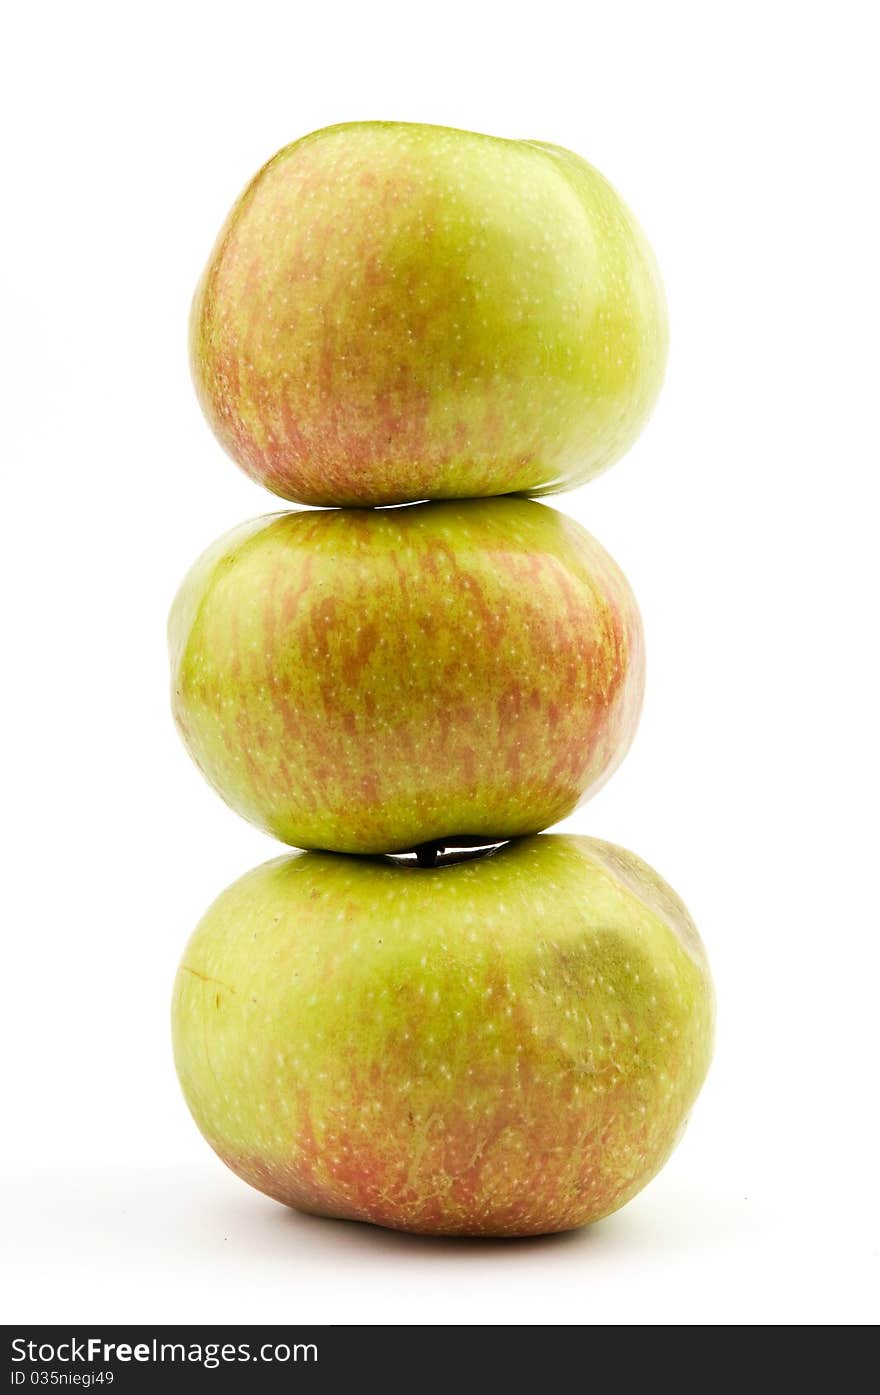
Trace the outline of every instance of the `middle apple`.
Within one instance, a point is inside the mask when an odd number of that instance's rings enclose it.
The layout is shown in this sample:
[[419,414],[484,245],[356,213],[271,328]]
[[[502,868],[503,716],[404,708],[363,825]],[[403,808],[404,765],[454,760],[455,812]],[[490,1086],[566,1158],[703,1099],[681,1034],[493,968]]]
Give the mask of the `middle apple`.
[[178,593],[169,619],[173,712],[185,743],[199,768],[231,807],[287,844],[356,853],[398,852],[426,842],[472,837],[491,841],[538,832],[567,815],[614,771],[632,742],[644,692],[644,651],[640,617],[631,589],[617,565],[584,529],[551,508],[518,497],[372,510],[292,511],[265,517],[239,527],[216,543],[197,561]]

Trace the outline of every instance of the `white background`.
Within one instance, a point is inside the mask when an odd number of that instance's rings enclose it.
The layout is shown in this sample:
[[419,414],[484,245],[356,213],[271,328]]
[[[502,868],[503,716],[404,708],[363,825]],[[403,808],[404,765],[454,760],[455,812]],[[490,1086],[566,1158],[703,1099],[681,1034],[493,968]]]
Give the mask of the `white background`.
[[[3,1001],[5,1320],[663,1323],[839,1323],[878,1317],[877,509],[878,275],[876,45],[870,4],[481,4],[160,4],[144,9],[93,3],[19,6],[4,47],[0,378],[2,386]],[[226,459],[202,419],[189,382],[184,334],[191,292],[223,216],[246,180],[278,146],[320,125],[365,117],[419,120],[563,143],[599,165],[638,212],[665,274],[674,334],[668,379],[655,417],[631,454],[595,484],[550,501],[584,521],[626,569],[642,606],[649,645],[649,690],[639,738],[621,772],[569,825],[631,847],[655,865],[687,899],[711,954],[721,1006],[716,1061],[684,1142],[661,1176],[623,1212],[585,1233],[525,1243],[436,1242],[288,1214],[226,1173],[196,1132],[177,1089],[170,1054],[167,1005],[176,964],[192,925],[222,887],[277,848],[225,809],[186,759],[167,712],[164,622],[173,590],[195,554],[234,522],[279,506]]]

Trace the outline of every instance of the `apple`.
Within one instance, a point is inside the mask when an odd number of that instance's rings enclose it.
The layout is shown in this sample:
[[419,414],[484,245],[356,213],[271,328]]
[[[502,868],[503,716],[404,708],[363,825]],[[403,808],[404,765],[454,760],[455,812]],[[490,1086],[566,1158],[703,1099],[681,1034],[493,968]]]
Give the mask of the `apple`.
[[298,1210],[417,1232],[454,1235],[521,1236],[571,1229],[613,1213],[658,1172],[679,1138],[710,1063],[714,997],[702,943],[683,903],[655,872],[631,853],[592,838],[546,835],[508,844],[489,855],[427,867],[315,851],[283,856],[250,872],[227,889],[206,913],[186,948],[172,997],[175,1063],[188,1106],[205,1137],[227,1166],[257,1189]]
[[387,853],[448,836],[481,835],[493,840],[536,832],[567,815],[616,768],[633,738],[645,683],[642,631],[636,603],[622,572],[587,532],[548,506],[520,498],[436,502],[386,510],[294,511],[251,521],[220,540],[195,564],[173,604],[169,626],[174,714],[185,744],[203,773],[232,808],[286,843],[353,853]]
[[367,121],[322,129],[282,149],[254,177],[226,219],[195,294],[190,333],[192,371],[201,406],[222,445],[247,473],[284,498],[320,505],[373,505],[417,500],[557,491],[588,480],[619,458],[636,438],[659,392],[668,348],[663,290],[651,250],[629,209],[602,176],[579,156],[545,142],[509,140],[428,125]]

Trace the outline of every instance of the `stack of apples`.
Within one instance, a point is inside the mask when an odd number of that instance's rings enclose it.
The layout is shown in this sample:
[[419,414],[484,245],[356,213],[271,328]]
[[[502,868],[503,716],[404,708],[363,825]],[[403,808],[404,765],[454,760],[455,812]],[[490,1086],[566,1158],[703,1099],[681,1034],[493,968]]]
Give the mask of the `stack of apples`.
[[614,1212],[659,1170],[678,1139],[710,1063],[714,999],[703,947],[684,904],[636,855],[590,837],[539,835],[601,786],[628,751],[641,708],[644,670],[642,622],[626,578],[598,542],[566,516],[526,497],[581,484],[617,459],[636,437],[661,387],[667,343],[664,297],[652,254],[632,214],[596,169],[561,148],[418,125],[361,122],[320,131],[281,150],[254,178],[228,216],[196,292],[191,324],[192,367],[200,404],[223,447],[256,481],[301,506],[242,525],[207,550],[184,581],[169,618],[174,717],[193,760],[231,808],[301,852],[288,853],[238,879],[209,909],[188,944],[174,987],[173,1025],[176,1068],[194,1120],[223,1161],[260,1191],[301,1210],[423,1233],[516,1236],[570,1229]]

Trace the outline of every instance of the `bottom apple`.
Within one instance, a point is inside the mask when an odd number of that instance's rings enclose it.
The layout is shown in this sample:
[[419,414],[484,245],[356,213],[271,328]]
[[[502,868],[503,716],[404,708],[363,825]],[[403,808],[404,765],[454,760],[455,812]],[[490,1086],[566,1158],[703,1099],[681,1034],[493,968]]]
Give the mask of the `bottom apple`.
[[570,1229],[606,1216],[635,1195],[658,1171],[676,1144],[706,1073],[713,1043],[713,991],[701,940],[681,900],[644,862],[621,848],[585,837],[544,835],[474,855],[422,853],[418,859],[367,858],[309,851],[272,860],[233,883],[210,908],[188,943],[173,992],[175,1062],[188,1105],[206,1139],[229,1167],[258,1190],[299,1210],[421,1233],[519,1237]]

